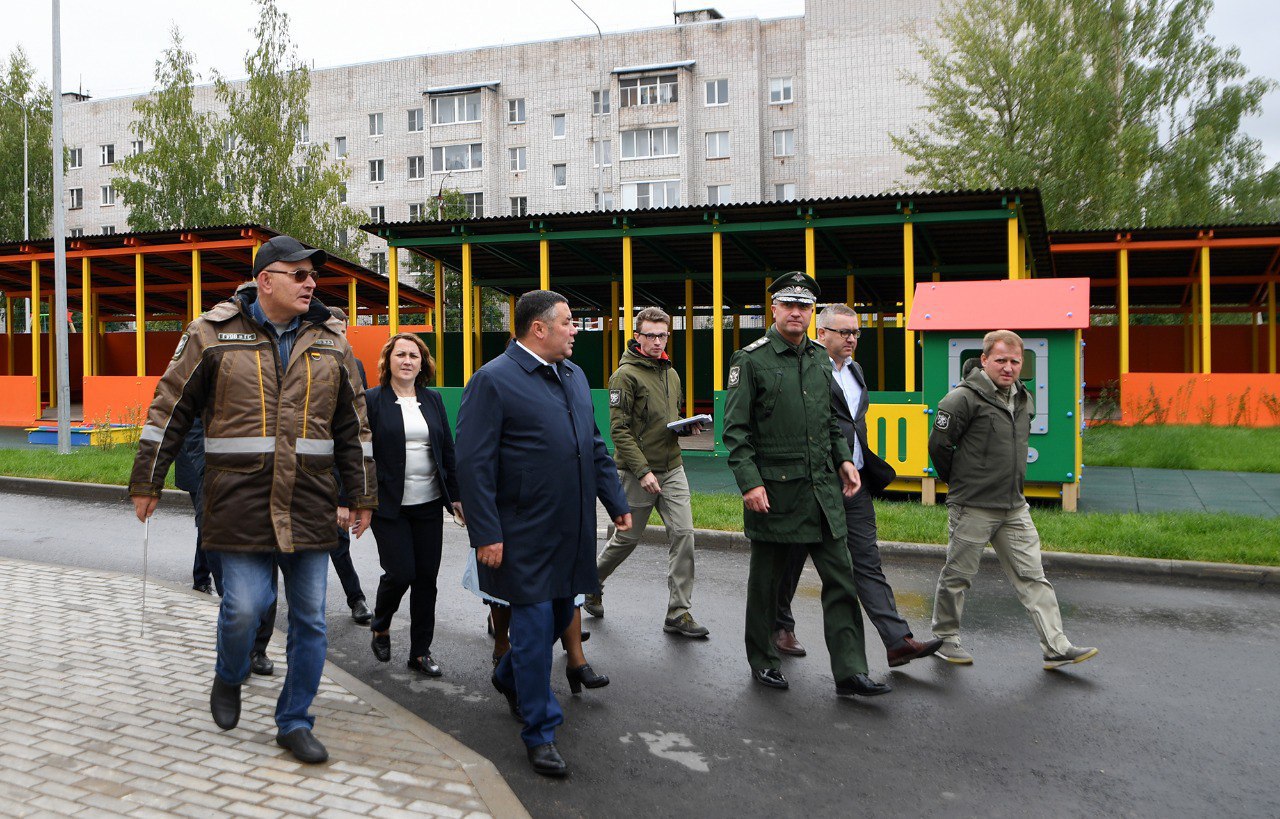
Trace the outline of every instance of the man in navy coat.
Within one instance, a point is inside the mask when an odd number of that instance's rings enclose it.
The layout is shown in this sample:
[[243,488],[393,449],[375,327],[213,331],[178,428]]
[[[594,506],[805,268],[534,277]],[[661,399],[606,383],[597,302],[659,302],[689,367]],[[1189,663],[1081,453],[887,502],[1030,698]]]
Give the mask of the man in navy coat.
[[553,645],[573,618],[575,595],[597,593],[595,501],[598,497],[620,531],[631,528],[631,514],[614,463],[595,424],[593,407],[584,372],[569,361],[576,332],[567,300],[558,293],[538,289],[519,297],[513,318],[516,336],[503,355],[485,364],[467,383],[459,411],[456,441],[459,487],[467,514],[469,541],[476,550],[480,585],[485,593],[511,603],[510,650],[495,669],[492,681],[525,726],[521,733],[533,769],[543,775],[564,776],[569,771],[554,742],[554,728],[563,722],[563,713],[549,686]]

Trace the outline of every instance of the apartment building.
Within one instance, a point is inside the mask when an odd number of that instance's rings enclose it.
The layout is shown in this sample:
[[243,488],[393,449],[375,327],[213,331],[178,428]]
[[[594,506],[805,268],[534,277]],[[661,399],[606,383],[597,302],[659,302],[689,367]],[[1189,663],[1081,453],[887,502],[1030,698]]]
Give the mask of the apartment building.
[[[919,119],[922,96],[904,75],[923,70],[914,38],[933,38],[940,0],[807,0],[803,17],[724,19],[712,8],[678,13],[670,26],[418,56],[313,70],[308,126],[299,141],[323,143],[348,169],[347,203],[367,213],[371,222],[422,219],[435,208],[441,188],[459,190],[475,216],[502,216],[597,209],[630,209],[877,193],[911,184],[889,138]],[[68,228],[75,234],[126,231],[128,207],[110,184],[115,160],[144,148],[132,130],[134,97],[72,100],[65,110],[65,135],[73,158],[67,174]],[[367,242],[365,262],[385,270],[385,243]],[[216,110],[212,87],[197,88],[197,107]]]

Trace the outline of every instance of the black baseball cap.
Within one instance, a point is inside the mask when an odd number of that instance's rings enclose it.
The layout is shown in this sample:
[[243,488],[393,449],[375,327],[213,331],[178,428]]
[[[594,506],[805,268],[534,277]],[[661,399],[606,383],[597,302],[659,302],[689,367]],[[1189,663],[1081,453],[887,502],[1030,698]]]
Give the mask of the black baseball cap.
[[277,261],[294,262],[311,259],[315,268],[322,268],[327,262],[327,254],[321,249],[309,248],[290,236],[281,235],[275,237],[261,245],[257,251],[251,275],[255,276],[269,265]]

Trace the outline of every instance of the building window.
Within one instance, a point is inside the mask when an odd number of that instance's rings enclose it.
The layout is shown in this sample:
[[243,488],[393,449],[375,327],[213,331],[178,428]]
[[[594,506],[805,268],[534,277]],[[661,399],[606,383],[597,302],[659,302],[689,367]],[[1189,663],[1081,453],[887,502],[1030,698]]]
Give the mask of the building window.
[[567,187],[567,165],[563,163],[552,164],[553,188],[557,188],[562,189]]
[[603,165],[606,167],[612,166],[613,162],[612,151],[612,140],[601,140],[594,143],[594,167],[600,167],[603,159]]
[[408,157],[408,176],[409,180],[419,180],[424,179],[426,175],[425,168],[425,156],[421,155],[417,155]]
[[526,163],[527,159],[526,147],[513,147],[509,149],[509,169],[514,172],[525,171],[527,167]]
[[425,221],[427,218],[427,213],[426,206],[421,203],[411,203],[409,206],[409,217],[410,221]]
[[224,153],[229,154],[233,153],[235,150],[237,145],[236,136],[233,134],[228,134],[222,137],[222,149]]
[[528,212],[528,204],[527,197],[524,196],[510,197],[510,215],[518,217],[526,216]]
[[347,156],[347,138],[344,136],[334,137],[334,150],[335,158],[343,158]]
[[69,236],[72,238],[82,237],[84,234],[84,229],[79,227],[75,228],[69,228]]
[[708,186],[708,205],[720,205],[732,203],[732,186],[727,184],[719,185]]
[[[347,204],[347,188],[346,183],[339,185],[337,192],[339,204]],[[230,189],[230,183],[226,186]],[[228,183],[230,180],[228,177]]]
[[101,186],[101,206],[114,206],[116,203],[116,193],[114,187],[111,185]]
[[130,156],[136,156],[144,152],[144,141],[140,139],[131,141]]
[[384,160],[380,159],[368,160],[369,174],[369,181],[372,183],[379,183],[384,181]]
[[370,206],[369,211],[371,221],[380,223],[386,221],[385,216],[385,206]]
[[770,78],[770,104],[783,104],[793,102],[793,86],[791,77]]
[[795,183],[781,183],[775,185],[775,201],[783,201],[794,200],[797,196],[797,188]]
[[483,217],[483,193],[479,192],[473,193],[463,193],[464,204],[471,218],[479,218]]
[[728,104],[728,79],[719,79],[706,81],[705,86],[705,104],[708,106],[722,106]]
[[678,102],[678,77],[675,73],[654,76],[618,80],[622,107]]
[[608,114],[611,112],[611,92],[608,88],[603,91],[603,107],[601,104],[601,90],[592,91],[592,111],[593,115]]
[[113,235],[117,232],[114,225],[105,225],[101,227],[101,235]]
[[298,143],[302,145],[306,145],[310,143],[309,130],[309,124],[304,122],[299,124],[297,129],[298,139]]
[[71,169],[77,169],[83,167],[83,152],[82,148],[73,148],[68,150],[68,167]]
[[730,157],[730,140],[728,131],[718,131],[706,133],[706,155],[707,159],[721,159]]
[[554,139],[563,139],[566,135],[567,120],[565,114],[562,113],[558,114],[553,114],[551,118],[552,124],[552,134]]
[[774,157],[785,157],[795,155],[795,129],[786,129],[784,130],[773,131],[774,151]]
[[523,124],[526,120],[525,101],[522,97],[515,99],[511,99],[507,101],[507,122],[510,124]]
[[479,122],[481,118],[481,93],[477,92],[434,97],[431,99],[432,125],[441,125],[465,122]]
[[627,209],[672,207],[680,205],[680,180],[666,180],[660,181],[625,183],[622,187],[622,208]]
[[593,194],[593,204],[596,210],[613,210],[615,206],[614,194],[610,191],[604,192],[604,200],[603,207],[601,207],[599,191]]
[[83,188],[71,188],[68,190],[69,196],[69,210],[77,210],[83,208]]
[[421,107],[407,110],[408,124],[408,132],[413,133],[421,132],[424,130],[423,121],[423,109]]
[[115,161],[115,155],[114,144],[104,144],[100,146],[100,165],[103,166],[113,165]]
[[622,159],[630,159],[670,156],[678,156],[679,152],[679,127],[660,128],[626,131],[622,132]]
[[386,275],[387,269],[387,256],[385,252],[381,251],[375,251],[370,253],[369,260],[369,268],[380,275]]
[[382,136],[384,131],[383,124],[383,113],[372,113],[368,115],[369,125],[369,136]]
[[483,167],[483,152],[482,143],[464,144],[432,147],[432,171],[437,172],[469,170],[479,169]]
[[338,245],[341,249],[347,247],[349,241],[347,228],[343,228],[338,231]]

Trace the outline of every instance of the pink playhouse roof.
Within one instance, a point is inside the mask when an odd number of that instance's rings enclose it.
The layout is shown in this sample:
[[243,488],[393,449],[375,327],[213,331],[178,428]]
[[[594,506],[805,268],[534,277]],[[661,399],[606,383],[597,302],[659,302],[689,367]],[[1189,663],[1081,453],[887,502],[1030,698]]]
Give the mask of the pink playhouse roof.
[[967,331],[1001,329],[1030,330],[1083,329],[1089,326],[1089,278],[1084,278],[1045,279],[944,282],[925,282],[917,285],[908,324],[911,331]]

